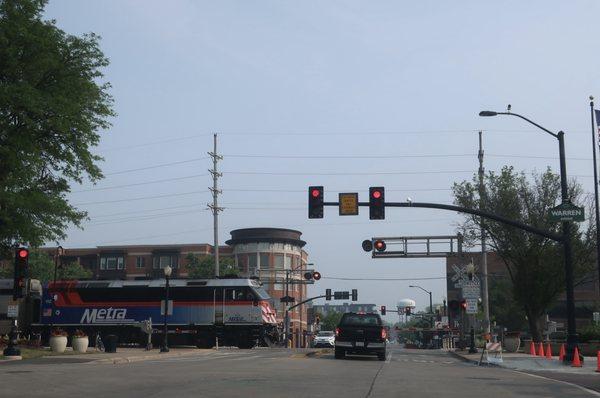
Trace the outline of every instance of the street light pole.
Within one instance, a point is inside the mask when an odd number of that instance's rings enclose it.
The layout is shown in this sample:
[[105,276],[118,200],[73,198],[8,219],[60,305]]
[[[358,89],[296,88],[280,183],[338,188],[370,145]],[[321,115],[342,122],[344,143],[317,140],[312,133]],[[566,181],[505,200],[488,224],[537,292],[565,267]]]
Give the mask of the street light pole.
[[[289,333],[289,304],[287,301],[285,304],[286,310],[285,308],[284,325],[284,330],[286,345],[286,349],[289,344],[290,338]],[[302,268],[303,264],[301,259],[300,263],[297,267],[286,270],[285,285],[285,296],[289,298],[289,273],[294,272]],[[309,263],[306,265],[313,265],[315,264]]]
[[420,286],[416,285],[409,285],[409,287],[414,288],[418,288],[429,294],[429,303],[430,301],[429,313],[432,315],[430,319],[430,324],[433,329],[434,323],[433,315],[432,298],[432,292],[425,289]]
[[[567,347],[565,361],[572,361],[575,348],[578,343],[578,339],[576,331],[574,293],[574,283],[572,253],[571,230],[571,224],[569,220],[562,222],[562,239],[564,255],[566,294],[567,318]],[[564,139],[564,132],[560,131],[556,134],[523,116],[515,113],[507,112],[481,111],[478,115],[484,117],[502,115],[508,115],[518,117],[537,127],[556,138],[559,144],[560,173],[561,191],[561,204],[570,203],[570,199],[568,195],[565,148]]]
[[169,292],[169,280],[173,269],[169,266],[164,267],[165,283],[165,299],[164,312],[163,339],[163,343],[160,349],[160,352],[169,352],[168,343],[168,326]]
[[[60,258],[63,254],[63,248],[62,246],[58,246],[56,250],[55,256],[54,269],[53,284],[53,288],[56,290],[57,271],[58,265]],[[51,311],[52,309],[51,318],[51,322],[50,329],[51,327],[51,330],[54,325],[55,300],[56,293],[53,293],[51,297]]]

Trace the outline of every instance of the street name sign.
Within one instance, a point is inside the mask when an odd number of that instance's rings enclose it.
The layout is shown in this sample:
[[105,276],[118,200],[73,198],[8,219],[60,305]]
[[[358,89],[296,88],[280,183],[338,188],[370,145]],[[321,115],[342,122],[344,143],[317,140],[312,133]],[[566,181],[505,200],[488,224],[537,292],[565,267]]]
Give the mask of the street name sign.
[[345,299],[349,299],[350,297],[350,292],[346,291],[337,291],[335,292],[334,293],[334,299],[339,300]]
[[548,217],[550,222],[570,221],[581,222],[585,220],[584,211],[584,207],[578,207],[570,203],[563,203],[549,210],[549,214]]
[[13,304],[9,303],[7,307],[7,318],[17,318],[18,316],[18,304]]
[[476,314],[478,311],[478,300],[476,299],[467,298],[466,301],[466,313],[469,314]]
[[359,214],[358,197],[358,193],[339,193],[339,216],[357,215]]

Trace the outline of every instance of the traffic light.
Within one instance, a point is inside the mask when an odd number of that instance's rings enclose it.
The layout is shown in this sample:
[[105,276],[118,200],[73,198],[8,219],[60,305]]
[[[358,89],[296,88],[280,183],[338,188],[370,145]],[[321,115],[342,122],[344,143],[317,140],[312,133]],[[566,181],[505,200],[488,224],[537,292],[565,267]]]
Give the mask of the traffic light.
[[410,307],[406,307],[405,310],[405,314],[407,315],[411,315],[412,313],[411,309]]
[[460,302],[460,307],[464,312],[467,308],[467,303],[465,299],[462,299]]
[[330,301],[332,298],[332,290],[330,289],[326,289],[326,294],[324,295],[326,295],[325,299],[328,301]]
[[28,270],[29,250],[22,247],[18,247],[15,252],[14,278],[13,285],[13,299],[17,300],[16,299],[24,297],[24,293],[26,281],[26,279],[28,276]]
[[308,213],[309,219],[319,218],[323,218],[323,201],[324,203],[323,194],[323,186],[310,186],[308,189]]
[[362,243],[362,247],[364,251],[368,252],[372,251],[373,247],[373,243],[372,240],[364,240]]
[[352,301],[357,301],[358,299],[358,293],[357,289],[352,289],[351,297]]
[[386,250],[387,246],[384,240],[377,240],[374,242],[374,246],[375,248],[378,252],[382,252]]
[[315,271],[309,271],[304,273],[304,278],[307,280],[319,280],[321,279],[321,275],[319,272]]
[[385,200],[384,187],[369,187],[369,211],[370,219],[385,219]]
[[382,315],[386,315],[386,306],[384,305],[382,305],[380,309],[381,316]]

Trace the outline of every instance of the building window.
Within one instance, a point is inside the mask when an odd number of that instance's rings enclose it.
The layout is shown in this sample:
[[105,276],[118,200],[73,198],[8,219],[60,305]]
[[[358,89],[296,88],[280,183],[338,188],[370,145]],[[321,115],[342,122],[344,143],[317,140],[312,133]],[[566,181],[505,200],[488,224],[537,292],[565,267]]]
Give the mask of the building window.
[[269,269],[269,254],[267,253],[261,253],[260,256],[260,269],[265,270],[265,269]]
[[120,270],[124,269],[124,258],[121,256],[105,256],[100,258],[100,270],[114,270],[118,269]]
[[256,253],[252,253],[248,255],[248,271],[250,274],[254,274],[256,272],[257,266],[257,255]]
[[168,265],[172,268],[177,268],[178,262],[178,256],[176,255],[172,255],[162,254],[160,255],[156,255],[154,258],[153,264],[153,268],[158,269],[162,269],[167,267]]
[[144,257],[138,256],[136,259],[136,268],[141,269],[139,268],[144,268],[145,264]]
[[283,254],[275,254],[274,257],[274,268],[277,269],[283,269],[284,267],[284,258]]
[[292,256],[288,255],[286,255],[284,261],[284,268],[289,270],[290,268],[291,270],[292,262]]

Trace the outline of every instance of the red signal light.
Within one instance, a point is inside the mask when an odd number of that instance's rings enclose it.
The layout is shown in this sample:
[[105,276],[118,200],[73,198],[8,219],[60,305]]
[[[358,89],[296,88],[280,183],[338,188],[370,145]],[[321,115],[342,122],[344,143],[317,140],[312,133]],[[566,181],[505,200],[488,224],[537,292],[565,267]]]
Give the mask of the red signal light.
[[379,199],[380,198],[382,194],[381,195],[381,191],[375,190],[372,193],[372,197],[376,199]]
[[23,259],[28,257],[28,253],[29,254],[27,249],[20,249],[18,252],[18,257]]
[[386,250],[386,243],[382,240],[376,240],[374,244],[376,250],[380,252],[382,252]]
[[466,300],[463,299],[460,303],[460,307],[464,310],[466,310],[467,306],[467,304]]
[[320,196],[320,190],[316,189],[313,189],[311,192],[312,197],[316,198]]
[[312,276],[314,280],[320,280],[321,278],[321,274],[319,272],[315,271],[316,272],[313,272]]

